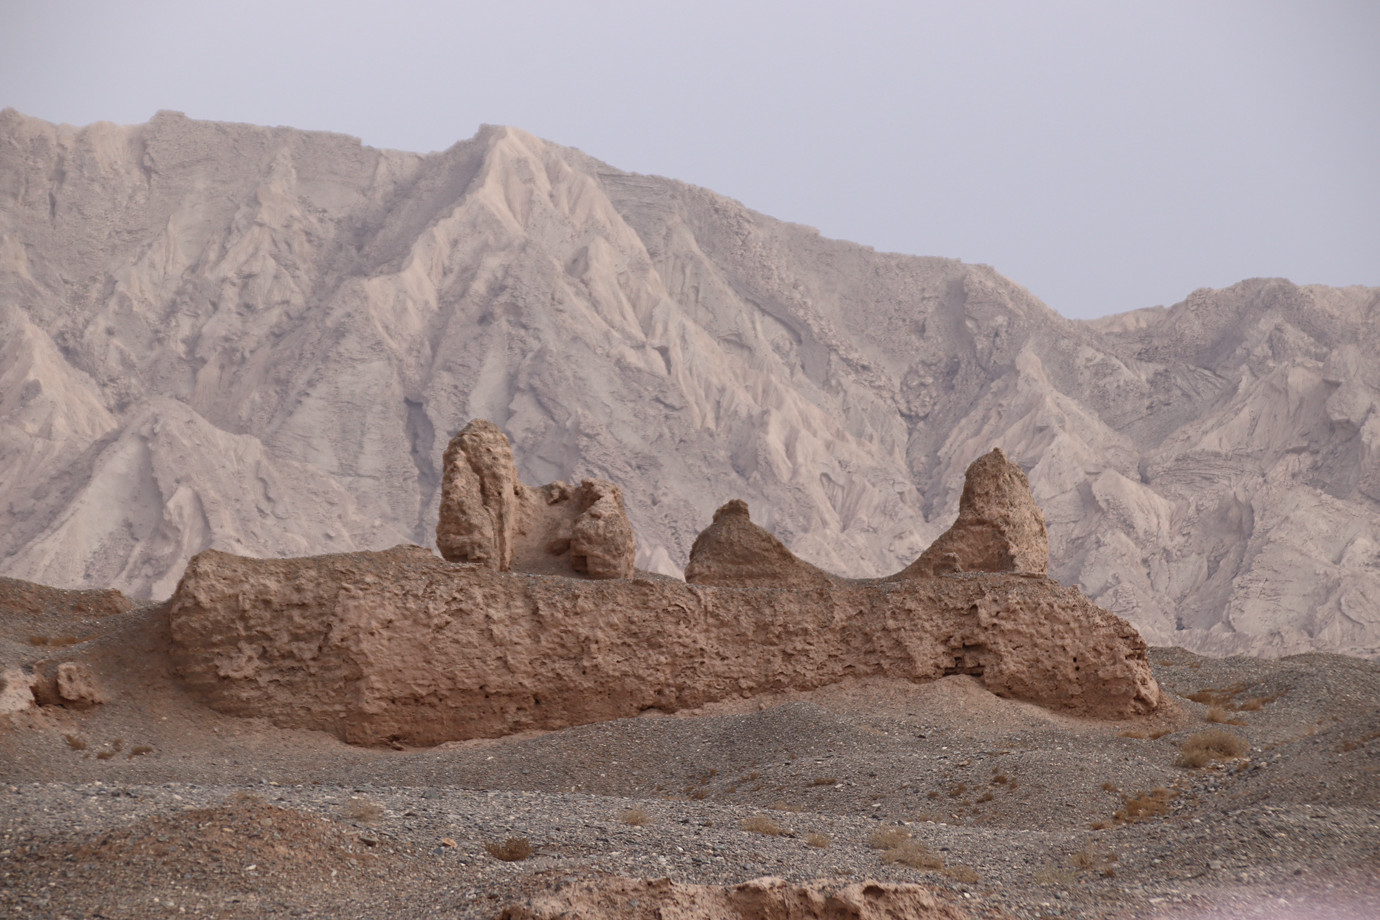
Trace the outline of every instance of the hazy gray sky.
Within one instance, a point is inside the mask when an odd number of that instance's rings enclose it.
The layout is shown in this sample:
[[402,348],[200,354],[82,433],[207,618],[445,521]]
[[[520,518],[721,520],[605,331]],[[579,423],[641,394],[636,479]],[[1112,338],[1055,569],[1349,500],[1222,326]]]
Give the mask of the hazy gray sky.
[[1380,285],[1380,3],[1373,0],[1082,2],[642,2],[288,2],[0,0],[0,104],[52,121],[140,123],[164,107],[198,118],[343,131],[376,146],[419,151],[442,149],[488,123],[515,125],[628,170],[671,176],[735,197],[754,209],[881,249],[989,263],[1066,315],[1088,317],[1181,300],[1192,290],[1267,274],[1306,283]]

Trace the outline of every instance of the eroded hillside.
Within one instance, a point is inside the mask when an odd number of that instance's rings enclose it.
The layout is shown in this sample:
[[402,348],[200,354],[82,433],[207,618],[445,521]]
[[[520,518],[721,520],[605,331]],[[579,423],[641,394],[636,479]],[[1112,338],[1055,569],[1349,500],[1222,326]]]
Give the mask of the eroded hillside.
[[876,576],[903,567],[949,525],[966,465],[997,445],[1023,467],[1047,516],[1055,576],[1132,621],[1150,641],[1215,652],[1380,651],[1380,521],[1374,404],[1380,390],[1375,289],[1333,289],[1259,280],[1191,295],[1183,304],[1086,323],[1068,322],[990,267],[880,253],[765,217],[704,189],[622,171],[511,128],[489,128],[437,155],[377,151],[337,135],[200,122],[167,112],[140,126],[57,127],[7,110],[0,114],[0,504],[0,572],[42,583],[117,587],[136,596],[167,597],[193,553],[208,547],[264,557],[382,548],[404,541],[432,544],[443,446],[468,418],[493,418],[520,445],[519,472],[528,481],[605,477],[622,485],[643,568],[678,574],[715,507],[738,496],[801,557],[848,576]]

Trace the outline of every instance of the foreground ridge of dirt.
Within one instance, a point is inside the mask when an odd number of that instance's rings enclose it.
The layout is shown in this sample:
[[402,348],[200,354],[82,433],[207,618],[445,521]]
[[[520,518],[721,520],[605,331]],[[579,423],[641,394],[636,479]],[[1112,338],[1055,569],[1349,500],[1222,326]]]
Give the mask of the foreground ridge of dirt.
[[969,673],[994,693],[1088,716],[1111,718],[1152,713],[1160,701],[1141,638],[1130,625],[1042,575],[1048,563],[1044,525],[1023,473],[997,449],[972,465],[956,525],[937,542],[944,574],[932,574],[931,555],[892,579],[851,582],[808,567],[752,522],[742,502],[724,507],[695,545],[687,583],[658,576],[588,580],[505,571],[533,553],[593,560],[593,546],[631,545],[629,540],[579,541],[587,519],[618,528],[620,503],[611,503],[609,516],[592,516],[598,501],[573,521],[574,535],[552,539],[553,523],[539,509],[564,504],[563,488],[539,503],[517,478],[507,440],[495,426],[477,421],[458,434],[450,447],[438,541],[458,558],[478,558],[479,564],[446,563],[420,547],[299,559],[255,560],[209,550],[194,557],[168,606],[175,661],[191,692],[222,712],[268,718],[280,726],[326,730],[351,743],[422,745],[582,724],[655,710],[669,712],[766,692],[820,687],[851,676],[884,676],[920,682]]

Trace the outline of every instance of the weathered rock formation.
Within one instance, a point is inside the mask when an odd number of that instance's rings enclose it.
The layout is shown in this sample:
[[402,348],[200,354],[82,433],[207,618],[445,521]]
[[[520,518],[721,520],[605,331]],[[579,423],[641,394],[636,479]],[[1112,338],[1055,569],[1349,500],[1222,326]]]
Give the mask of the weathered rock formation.
[[[452,565],[422,548],[261,561],[208,550],[193,559],[168,606],[176,659],[186,684],[219,711],[268,717],[282,725],[330,731],[349,742],[428,744],[632,716],[649,709],[674,711],[736,696],[824,686],[846,678],[879,675],[924,682],[950,674],[974,674],[991,692],[1093,717],[1121,717],[1151,712],[1160,701],[1140,637],[1127,623],[1040,574],[974,571],[993,557],[989,540],[950,542],[955,574],[872,581],[837,579],[800,562],[748,518],[745,504],[726,504],[697,544],[694,585],[659,576],[597,581],[527,576],[497,569],[498,550],[479,564]],[[1028,522],[1025,503],[998,453],[969,478],[976,491],[991,480],[1004,489],[995,504],[974,496],[964,531],[987,534],[1014,518]],[[1023,531],[1020,557],[1028,568],[1043,569],[1032,534]],[[501,449],[484,462],[493,482],[506,482]]]
[[962,571],[1044,575],[1048,570],[1049,548],[1044,515],[1032,496],[1026,474],[997,447],[971,464],[967,470],[957,521],[913,563],[892,578],[907,578]]
[[61,706],[69,709],[84,710],[108,701],[108,695],[84,662],[46,660],[38,663],[31,673],[19,667],[9,667],[0,672],[0,714],[19,712],[38,706]]
[[827,573],[797,558],[773,535],[751,521],[747,503],[735,498],[715,511],[712,524],[695,539],[685,573],[687,583],[726,586],[802,589],[825,585],[835,579]]
[[0,672],[0,714],[9,714],[25,711],[36,705],[36,699],[33,691],[34,677],[19,668],[7,668]]
[[920,884],[818,880],[800,885],[778,878],[760,878],[729,887],[683,884],[667,879],[637,879],[612,877],[574,882],[553,893],[506,907],[498,920],[553,920],[576,917],[586,920],[732,920],[963,920],[969,914],[941,901]]
[[475,419],[453,438],[444,455],[440,514],[437,527],[437,545],[444,559],[454,562],[470,562],[500,571],[515,571],[543,574],[580,574],[595,578],[627,578],[634,573],[635,541],[618,486],[604,480],[586,479],[574,488],[560,481],[533,489],[520,482],[509,442],[501,430],[488,420]]
[[36,666],[32,686],[33,695],[38,705],[58,705],[73,709],[87,709],[108,701],[108,696],[87,665],[79,661],[46,661]]

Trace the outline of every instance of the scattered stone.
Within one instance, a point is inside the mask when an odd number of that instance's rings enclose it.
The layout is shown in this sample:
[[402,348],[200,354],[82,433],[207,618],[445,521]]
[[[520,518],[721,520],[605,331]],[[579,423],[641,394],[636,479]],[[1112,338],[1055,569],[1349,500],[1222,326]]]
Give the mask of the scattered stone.
[[731,887],[680,884],[669,879],[635,879],[611,877],[567,885],[554,893],[505,908],[498,920],[554,920],[566,917],[580,917],[589,920],[640,920],[674,916],[683,920],[887,920],[962,920],[970,915],[937,899],[928,889],[916,884],[822,880],[797,885],[775,877],[759,878]]

